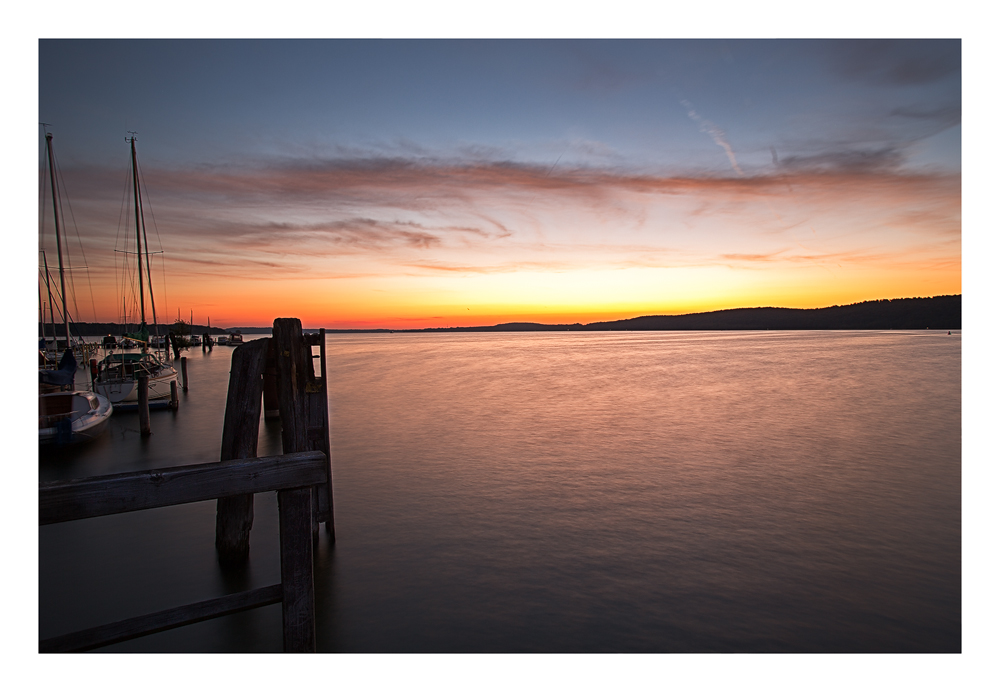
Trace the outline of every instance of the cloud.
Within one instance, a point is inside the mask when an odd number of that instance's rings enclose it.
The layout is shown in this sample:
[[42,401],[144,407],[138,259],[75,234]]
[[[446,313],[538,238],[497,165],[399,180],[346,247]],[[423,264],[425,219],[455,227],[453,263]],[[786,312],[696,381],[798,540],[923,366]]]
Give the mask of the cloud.
[[843,76],[852,79],[858,79],[886,85],[907,86],[932,83],[961,72],[961,40],[919,40],[895,39],[890,40],[838,40],[825,43],[835,70]]
[[897,168],[906,161],[903,148],[888,146],[876,149],[860,149],[829,151],[811,155],[800,155],[786,156],[778,161],[778,168],[787,171],[791,170],[826,171],[841,173],[872,173],[881,172]]
[[[806,223],[821,229],[838,229],[837,247],[872,243],[863,234],[878,236],[880,244],[894,233],[907,248],[926,238],[948,239],[960,233],[960,177],[905,173],[900,167],[901,149],[836,150],[805,156],[785,156],[768,174],[705,176],[641,173],[609,167],[555,167],[514,162],[422,161],[394,158],[278,160],[254,166],[224,166],[145,171],[168,261],[186,275],[217,274],[239,266],[255,266],[262,278],[374,276],[417,272],[446,275],[723,265],[766,266],[817,260],[787,251],[796,229]],[[74,207],[91,266],[113,265],[116,214],[121,202],[119,181]],[[121,178],[106,172],[77,169],[63,173],[86,186],[86,180]]]
[[710,135],[715,143],[723,148],[728,158],[733,169],[739,175],[743,177],[744,173],[737,162],[734,152],[727,139],[724,131],[713,123],[701,117],[694,109],[693,105],[685,99],[680,102],[687,110],[689,117],[698,124],[701,131]]
[[889,115],[921,120],[929,120],[941,123],[942,125],[951,126],[960,123],[961,119],[961,107],[957,104],[933,108],[917,106],[899,107],[893,109]]

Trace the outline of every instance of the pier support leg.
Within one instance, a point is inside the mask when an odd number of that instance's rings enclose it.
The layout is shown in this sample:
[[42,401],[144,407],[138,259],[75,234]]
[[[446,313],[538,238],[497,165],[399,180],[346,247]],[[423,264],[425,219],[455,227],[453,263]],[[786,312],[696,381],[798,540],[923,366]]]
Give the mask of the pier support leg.
[[[278,405],[282,426],[282,448],[284,452],[321,450],[331,462],[325,359],[325,329],[318,336],[303,337],[300,319],[294,318],[279,318],[274,321],[272,329],[277,378]],[[327,523],[327,534],[334,540],[333,512],[332,462],[330,481],[326,490],[314,493],[314,535],[318,540],[318,522]],[[320,347],[321,377],[316,377],[311,346],[318,343]]]
[[[262,376],[269,339],[260,339],[241,345],[233,352],[226,409],[223,430],[221,461],[250,458],[257,455],[258,430],[261,413]],[[253,494],[217,499],[216,545],[219,561],[225,568],[243,565],[249,557],[249,536],[253,521]]]
[[277,372],[276,368],[274,340],[272,339],[268,354],[263,377],[263,391],[264,413],[265,419],[280,419],[277,385]]
[[283,638],[284,652],[315,652],[314,590],[313,571],[313,545],[310,528],[314,523],[311,488],[298,488],[278,492],[280,532]]
[[148,376],[140,376],[137,383],[138,391],[138,407],[140,427],[140,433],[143,437],[151,435],[149,411],[148,398]]

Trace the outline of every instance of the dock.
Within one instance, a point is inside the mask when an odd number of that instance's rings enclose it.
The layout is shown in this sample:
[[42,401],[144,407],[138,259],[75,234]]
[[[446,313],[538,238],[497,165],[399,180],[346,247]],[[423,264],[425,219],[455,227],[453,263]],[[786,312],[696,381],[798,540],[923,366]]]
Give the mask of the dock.
[[[220,568],[236,573],[246,569],[253,518],[253,497],[260,492],[277,492],[279,508],[280,583],[165,610],[39,641],[39,652],[86,651],[253,608],[282,603],[283,648],[287,652],[315,652],[314,549],[320,536],[319,525],[325,523],[327,540],[335,541],[333,472],[330,451],[324,330],[317,335],[303,335],[298,318],[275,319],[272,337],[246,342],[234,349],[224,420],[220,461],[39,484],[39,525],[44,525],[215,499],[217,503],[215,546]],[[277,411],[282,426],[282,455],[257,457],[258,422],[264,409]],[[313,361],[320,359],[320,371],[317,375]]]

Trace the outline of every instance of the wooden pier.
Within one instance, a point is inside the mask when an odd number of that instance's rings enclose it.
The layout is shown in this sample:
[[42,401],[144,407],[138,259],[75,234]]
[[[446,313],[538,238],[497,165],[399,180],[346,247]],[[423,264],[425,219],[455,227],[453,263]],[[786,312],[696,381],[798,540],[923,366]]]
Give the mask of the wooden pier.
[[[274,321],[273,337],[245,343],[234,350],[219,462],[39,484],[39,525],[217,499],[216,546],[220,564],[226,570],[243,569],[249,555],[254,493],[278,492],[281,583],[217,598],[40,641],[40,652],[85,651],[252,608],[282,602],[284,651],[289,652],[315,652],[313,549],[323,522],[330,540],[334,540],[333,474],[330,452],[324,333],[303,336],[299,319],[283,318]],[[281,419],[283,455],[259,458],[255,455],[263,397],[265,410],[278,410]],[[322,366],[316,375],[312,360],[318,357]]]

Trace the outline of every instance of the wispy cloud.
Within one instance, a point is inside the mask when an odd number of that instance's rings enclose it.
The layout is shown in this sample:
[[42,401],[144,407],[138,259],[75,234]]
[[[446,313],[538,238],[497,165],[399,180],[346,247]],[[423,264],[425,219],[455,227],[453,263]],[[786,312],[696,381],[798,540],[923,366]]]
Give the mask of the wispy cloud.
[[[703,176],[639,173],[614,168],[546,166],[514,162],[434,161],[394,158],[275,160],[252,167],[219,166],[145,171],[158,223],[171,262],[191,273],[224,271],[231,266],[259,266],[269,277],[313,274],[334,277],[417,270],[442,275],[609,268],[799,263],[787,244],[803,227],[837,229],[838,238],[860,233],[878,236],[904,228],[909,236],[942,238],[958,232],[960,180],[955,176],[905,174],[897,165],[899,152],[889,149],[783,157],[769,175]],[[108,170],[65,171],[75,189],[88,188],[96,194],[74,207],[87,229],[88,242],[102,248],[93,266],[112,261],[119,200],[107,192],[121,187]]]
[[726,134],[722,129],[713,123],[701,117],[696,111],[691,103],[685,99],[680,102],[687,109],[687,113],[690,118],[699,125],[700,130],[710,135],[715,143],[721,147],[725,152],[733,169],[738,175],[743,176],[744,174],[737,161],[732,148],[727,139]]

